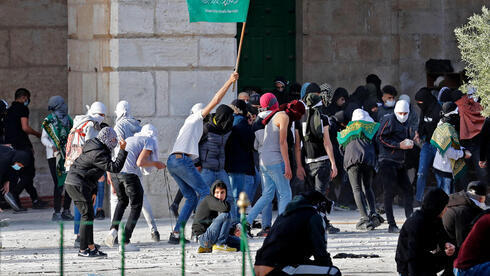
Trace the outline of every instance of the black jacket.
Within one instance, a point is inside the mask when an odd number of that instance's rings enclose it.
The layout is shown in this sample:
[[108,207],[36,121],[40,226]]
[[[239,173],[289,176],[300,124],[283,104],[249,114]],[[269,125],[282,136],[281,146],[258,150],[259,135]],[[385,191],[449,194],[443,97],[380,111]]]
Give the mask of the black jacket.
[[444,245],[448,238],[443,226],[441,219],[422,210],[417,210],[405,222],[400,232],[397,246],[395,259],[397,264],[397,271],[403,276],[434,276],[443,269],[448,259],[444,252]]
[[115,161],[112,161],[111,152],[108,147],[96,138],[93,138],[88,140],[83,147],[82,154],[75,160],[68,173],[65,183],[66,185],[83,186],[87,187],[92,190],[96,188],[97,182],[98,180],[105,172],[118,173],[122,170],[128,153],[124,150],[120,150],[118,155]]
[[[295,197],[287,206],[285,211],[276,219],[270,231],[261,248],[257,251],[255,265],[262,265],[274,267],[283,267],[289,265],[293,265],[308,264],[324,266],[331,266],[332,262],[326,248],[325,231],[322,218],[308,201],[301,195]],[[309,260],[311,256],[314,256],[314,261]]]
[[380,127],[377,134],[377,141],[379,145],[379,153],[378,158],[379,162],[386,161],[395,162],[393,163],[403,164],[405,161],[406,150],[402,150],[400,147],[400,142],[410,137],[410,131],[408,125],[408,121],[402,124],[396,119],[395,114],[390,114],[384,117],[380,123]]
[[449,195],[448,209],[442,218],[444,227],[451,241],[455,246],[459,248],[462,244],[469,233],[471,229],[471,222],[479,215],[484,211],[479,207],[470,199],[466,191],[462,191],[457,193]]
[[213,184],[211,188],[211,195],[207,195],[200,203],[196,210],[194,221],[192,225],[192,231],[194,235],[198,236],[206,232],[207,228],[212,224],[213,220],[217,217],[219,213],[225,213],[230,211],[230,203],[225,200],[222,201],[214,197],[214,191],[217,184]]
[[227,142],[225,152],[225,170],[229,173],[240,173],[250,175],[255,175],[253,152],[255,135],[250,124],[249,126],[246,116],[240,115],[235,115],[234,123],[231,134]]
[[343,164],[345,169],[348,170],[351,166],[363,164],[374,168],[376,165],[376,156],[375,147],[372,141],[365,139],[358,138],[349,142],[345,147],[344,153]]
[[425,112],[421,112],[419,123],[418,131],[420,138],[424,141],[429,143],[440,119],[441,106],[437,102],[433,102],[430,106]]

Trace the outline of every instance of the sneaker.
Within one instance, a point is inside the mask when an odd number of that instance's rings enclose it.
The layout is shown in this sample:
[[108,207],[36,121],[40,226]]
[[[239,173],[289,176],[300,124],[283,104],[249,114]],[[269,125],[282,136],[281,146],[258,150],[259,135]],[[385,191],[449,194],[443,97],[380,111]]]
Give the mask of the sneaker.
[[361,218],[359,222],[356,225],[356,229],[359,230],[374,230],[375,227],[373,223],[370,219],[366,218]]
[[97,209],[96,214],[94,218],[98,220],[103,220],[105,219],[105,215],[104,210],[100,209],[102,210],[98,210]]
[[399,228],[395,225],[389,225],[388,232],[391,233],[398,233],[400,232]]
[[215,252],[219,252],[217,251],[226,252],[237,252],[237,250],[236,248],[230,247],[226,245],[219,245],[215,244],[214,246],[213,244],[212,251]]
[[[126,252],[136,252],[140,251],[140,248],[135,245],[131,243],[127,243],[126,245],[125,243],[124,250]],[[119,247],[119,252],[123,251],[122,250],[122,248],[120,245]]]
[[106,258],[107,256],[107,254],[106,254],[101,251],[100,251],[96,248],[93,250],[91,250],[87,248],[87,249],[78,252],[78,256],[83,257],[101,258]]
[[256,236],[259,237],[267,237],[270,231],[270,227],[265,227],[267,228],[263,229],[259,232],[258,232]]
[[151,234],[151,239],[156,242],[160,242],[160,235],[158,231],[153,231]]
[[111,229],[109,233],[104,240],[104,242],[108,247],[112,247],[114,246],[114,242],[117,237],[118,233],[116,229]]
[[328,234],[335,234],[341,231],[340,230],[340,229],[333,226],[332,224],[328,223],[326,227],[327,228]]
[[378,227],[379,226],[383,223],[384,223],[385,219],[380,215],[376,213],[370,215],[370,218],[374,226],[374,227]]
[[170,212],[172,213],[175,218],[178,218],[179,215],[178,208],[179,210],[178,206],[179,205],[177,205],[173,203],[172,203],[169,208]]
[[65,221],[73,221],[74,219],[73,215],[70,212],[70,210],[64,210],[61,214],[61,218]]
[[34,199],[32,206],[33,209],[43,209],[47,207],[48,207],[48,203],[39,199],[35,200]]
[[78,234],[74,242],[74,248],[80,248],[80,237]]
[[59,213],[54,212],[56,213],[53,213],[52,218],[51,220],[56,222],[57,221],[61,221],[62,219],[62,214],[58,212]]
[[[179,244],[180,242],[180,237],[178,232],[171,232],[168,243],[173,244]],[[189,240],[185,239],[184,240],[184,241],[186,244],[190,242]]]
[[14,213],[26,212],[27,210],[27,208],[20,206],[19,207],[17,210],[14,210]]
[[197,249],[197,253],[210,253],[212,252],[212,248],[208,248],[199,246],[198,251]]

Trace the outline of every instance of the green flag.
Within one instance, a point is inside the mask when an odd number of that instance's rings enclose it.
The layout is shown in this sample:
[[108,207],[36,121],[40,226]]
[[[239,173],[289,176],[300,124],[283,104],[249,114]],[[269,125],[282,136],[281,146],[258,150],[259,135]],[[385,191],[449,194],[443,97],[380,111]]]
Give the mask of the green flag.
[[190,22],[219,22],[223,23],[230,22],[246,22],[249,5],[250,0],[187,0],[188,7],[190,19]]

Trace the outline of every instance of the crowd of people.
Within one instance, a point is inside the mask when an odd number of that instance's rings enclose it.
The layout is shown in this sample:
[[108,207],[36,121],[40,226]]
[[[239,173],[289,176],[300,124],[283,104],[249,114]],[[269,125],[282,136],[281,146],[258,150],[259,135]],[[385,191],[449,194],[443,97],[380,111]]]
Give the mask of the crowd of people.
[[[240,233],[244,231],[253,238],[251,228],[261,228],[256,236],[267,237],[256,258],[257,275],[279,275],[293,271],[314,274],[339,275],[340,271],[334,267],[326,249],[326,235],[340,232],[326,217],[332,208],[356,208],[361,216],[355,228],[364,231],[373,230],[387,221],[389,233],[400,233],[396,256],[399,275],[433,275],[442,270],[449,275],[473,275],[471,271],[489,271],[489,254],[478,243],[489,242],[482,234],[488,226],[488,215],[484,214],[488,177],[489,135],[489,118],[482,117],[479,101],[472,89],[466,93],[446,87],[440,79],[432,88],[422,87],[412,98],[390,85],[382,86],[379,77],[372,74],[350,94],[345,88],[311,82],[291,85],[283,78],[276,78],[271,93],[245,88],[230,105],[221,103],[230,86],[239,79],[234,72],[207,104],[195,103],[181,127],[165,165],[158,157],[158,130],[151,124],[143,125],[131,115],[129,102],[123,101],[117,103],[113,128],[103,122],[109,114],[105,105],[98,101],[87,107],[88,113],[70,118],[65,100],[57,95],[48,100],[49,115],[42,122],[42,134],[29,126],[30,91],[22,88],[15,91],[15,100],[10,106],[4,101],[0,102],[0,180],[5,199],[17,213],[25,211],[18,196],[25,189],[31,198],[33,208],[47,208],[47,203],[40,200],[33,185],[35,173],[33,148],[28,135],[39,137],[46,148],[46,155],[54,185],[54,212],[51,220],[75,220],[76,246],[81,257],[106,257],[93,239],[93,220],[106,218],[103,208],[105,182],[111,186],[111,226],[103,242],[110,247],[122,241],[119,228],[125,209],[130,205],[130,213],[124,231],[125,251],[139,251],[131,241],[132,233],[141,213],[145,216],[153,241],[160,241],[160,235],[142,184],[142,176],[150,173],[152,168],[167,170],[178,185],[179,191],[169,209],[178,220],[167,242],[174,244],[180,243],[180,232],[195,211],[191,232],[199,244],[198,253],[218,251],[232,252],[240,250]],[[252,203],[247,215],[247,228],[240,228],[237,202],[240,192],[245,192]],[[407,220],[400,231],[392,214],[394,200],[403,206]],[[284,249],[284,239],[289,236],[297,240]],[[435,178],[436,188],[426,187],[431,175]],[[277,205],[278,217],[273,223],[272,209]],[[71,200],[76,207],[71,215]],[[421,208],[413,214],[414,207]]]

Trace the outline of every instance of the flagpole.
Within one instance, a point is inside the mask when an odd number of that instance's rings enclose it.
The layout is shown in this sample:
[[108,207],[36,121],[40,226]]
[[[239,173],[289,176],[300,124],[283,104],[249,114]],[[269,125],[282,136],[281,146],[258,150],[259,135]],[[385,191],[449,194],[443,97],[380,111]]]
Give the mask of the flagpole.
[[[237,57],[235,68],[234,72],[238,72],[239,62],[240,62],[240,58],[242,47],[244,36],[245,32],[246,22],[243,22],[242,28],[239,45]],[[233,92],[235,89],[235,81],[233,84]]]

